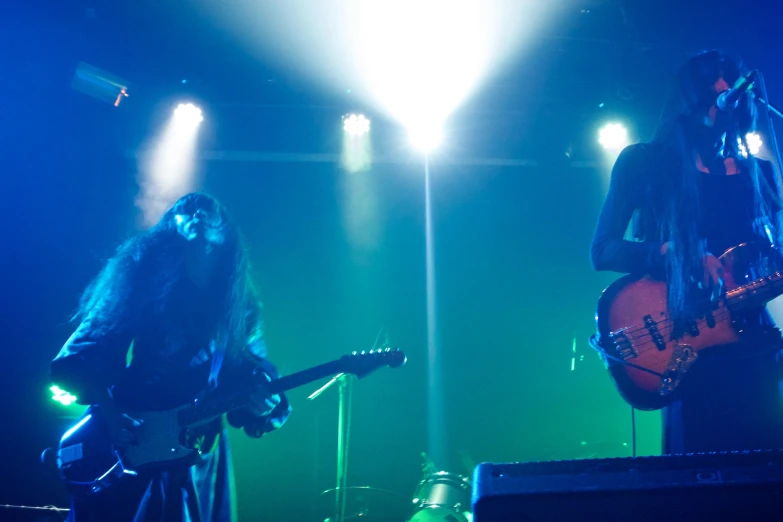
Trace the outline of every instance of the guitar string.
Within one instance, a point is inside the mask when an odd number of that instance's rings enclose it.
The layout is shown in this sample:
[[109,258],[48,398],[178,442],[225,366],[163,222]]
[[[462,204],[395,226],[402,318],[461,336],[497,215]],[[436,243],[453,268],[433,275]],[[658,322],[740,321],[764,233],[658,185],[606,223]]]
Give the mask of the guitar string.
[[[648,351],[653,347],[647,346],[653,344],[652,335],[647,327],[642,327],[632,331],[635,332],[646,330],[648,332],[638,336],[631,336],[632,344],[636,349],[637,354]],[[728,306],[724,304],[714,310],[720,310],[720,312],[712,314],[716,322],[716,323],[722,321],[728,317],[725,316],[731,316],[731,311]],[[667,324],[658,331],[662,335],[669,333],[674,329],[672,324],[672,328],[667,330],[668,324]],[[673,320],[670,319],[658,322],[654,322],[655,325],[669,323],[673,323]],[[641,340],[649,336],[651,339],[637,344],[635,341]],[[706,319],[701,319],[697,322],[706,322]]]
[[[654,344],[654,341],[651,339],[637,344],[634,342],[631,343],[636,347],[636,352],[640,354],[648,351],[654,347],[648,345]],[[716,323],[723,320],[728,316],[730,317],[730,313],[727,311],[715,315]],[[667,332],[661,331],[661,334],[669,333],[673,328]],[[634,339],[640,339],[646,336],[641,336]]]
[[[646,341],[638,343],[632,342],[636,349],[637,354],[649,351],[654,347],[648,346],[655,342],[651,339]],[[717,323],[731,317],[731,313],[727,306],[722,306],[723,310],[719,313],[713,315],[713,317]],[[647,333],[633,338],[634,341],[648,336],[652,337],[652,334]],[[661,329],[661,334],[669,333],[672,330],[665,331]],[[700,320],[700,322],[706,322],[706,320]]]
[[[733,296],[729,294],[741,294],[745,292],[739,292],[745,290],[758,283],[757,282],[753,282],[746,285],[740,286],[728,292],[727,297],[723,299],[731,305],[730,301],[737,300],[741,301],[741,295]],[[618,333],[622,332],[628,334],[635,333],[639,331],[647,329],[647,326],[639,326],[633,329],[635,327],[631,326],[615,331]],[[763,288],[771,290],[776,286],[783,285],[783,279],[778,280],[763,286]],[[718,308],[710,309],[709,305],[705,305],[705,309],[699,311],[705,313],[706,313],[712,310],[716,310]],[[666,320],[654,321],[654,324],[662,324],[673,320],[667,318]],[[780,272],[774,275],[781,275]]]
[[[735,296],[724,299],[724,303],[715,308],[710,309],[705,311],[704,315],[711,312],[712,317],[717,320],[727,314],[731,314],[730,306],[734,304],[742,302],[742,296]],[[648,326],[640,326],[630,330],[621,329],[611,334],[621,333],[634,339],[641,339],[648,335],[652,337]],[[668,318],[663,320],[653,321],[653,326],[659,327],[659,333],[670,333],[674,328],[674,320]],[[700,319],[696,322],[706,322],[706,319]],[[647,331],[635,337],[633,334]],[[669,326],[673,327],[667,331],[664,330]]]
[[[634,332],[646,331],[646,333],[636,336],[624,334],[631,342],[631,343],[636,349],[637,353],[641,353],[641,351],[646,351],[643,347],[654,342],[652,335],[647,327],[643,327],[636,330]],[[727,314],[730,315],[730,312],[727,307],[721,306],[721,311],[712,315],[716,322],[721,321]],[[658,329],[658,333],[662,336],[671,333],[674,329],[673,323],[670,329],[667,324]],[[649,340],[641,341],[646,337],[650,337]],[[660,323],[655,323],[656,325],[664,323],[664,321]],[[670,320],[666,321],[666,323],[673,322]],[[702,322],[705,320],[700,320],[696,322]]]
[[[716,308],[705,308],[703,312],[705,314],[712,311],[727,307],[734,303],[731,301],[742,301],[741,295],[733,296],[729,296],[724,299],[725,304],[721,305]],[[641,331],[648,330],[648,326],[631,326],[612,332],[612,334],[621,333],[628,335]],[[728,293],[743,294],[739,291],[749,288],[754,285],[759,284],[755,281],[746,285],[740,286]],[[783,278],[761,287],[768,290],[772,290],[775,286],[779,286],[783,285]],[[653,326],[666,325],[674,320],[666,318],[665,320],[653,321]],[[770,277],[783,275],[779,272]]]
[[[649,326],[642,326],[629,331],[625,331],[619,330],[611,334],[614,335],[621,332],[624,336],[635,339],[640,339],[646,336],[652,336]],[[672,327],[667,333],[673,330],[674,320],[668,318],[657,321],[653,321],[652,326],[658,327],[659,333],[663,333],[665,329],[670,326]],[[730,312],[728,305],[723,304],[715,308],[711,309],[710,311],[713,318],[721,317],[725,314]],[[706,322],[706,319],[697,319],[697,323],[702,322]],[[641,335],[632,335],[637,333]]]
[[[711,314],[716,323],[722,321],[728,317],[730,318],[731,312],[727,306],[722,306],[717,310],[721,311]],[[658,330],[659,334],[664,335],[670,333],[674,330],[674,325],[667,324]],[[644,339],[646,337],[652,337],[652,334],[648,332],[637,336],[632,336],[631,339],[635,341]],[[697,319],[697,325],[700,323],[707,323],[706,319]],[[650,340],[638,345],[640,346],[654,341]],[[673,321],[669,320],[665,323],[673,323]]]

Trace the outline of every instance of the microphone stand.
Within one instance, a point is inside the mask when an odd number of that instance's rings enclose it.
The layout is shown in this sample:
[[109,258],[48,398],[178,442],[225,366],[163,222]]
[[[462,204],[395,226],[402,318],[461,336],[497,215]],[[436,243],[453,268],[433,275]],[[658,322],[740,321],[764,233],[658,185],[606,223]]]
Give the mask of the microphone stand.
[[768,109],[770,113],[774,114],[782,119],[783,119],[783,115],[780,111],[770,104],[768,104],[764,98],[758,98],[758,100],[764,107]]
[[781,169],[783,169],[783,162],[781,158],[780,150],[772,117],[771,115],[774,114],[783,119],[783,114],[768,102],[769,98],[767,91],[764,75],[760,73],[758,73],[761,89],[761,95],[758,100],[766,110],[767,121],[769,128],[770,136],[773,143],[774,151],[778,169],[776,175],[779,186],[781,183]]
[[309,396],[308,400],[313,400],[336,384],[338,392],[338,417],[336,483],[335,496],[335,518],[330,522],[344,522],[347,496],[347,484],[348,456],[351,415],[351,396],[353,384],[352,375],[342,373],[337,375],[324,385]]

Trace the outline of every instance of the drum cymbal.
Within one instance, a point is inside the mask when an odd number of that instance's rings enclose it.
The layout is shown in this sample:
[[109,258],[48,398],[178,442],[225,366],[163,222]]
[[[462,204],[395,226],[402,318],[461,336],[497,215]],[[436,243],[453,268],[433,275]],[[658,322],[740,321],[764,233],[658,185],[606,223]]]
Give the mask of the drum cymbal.
[[[346,504],[345,514],[346,520],[358,515],[365,521],[378,520],[403,520],[410,510],[409,501],[406,497],[394,491],[366,486],[351,486],[345,488]],[[324,512],[333,514],[336,495],[339,488],[333,488],[323,491],[320,495],[319,504],[324,507]]]
[[[389,490],[367,486],[350,486],[344,488],[347,496],[356,495],[378,496],[388,498],[397,498],[404,499],[404,496],[396,492]],[[339,488],[331,488],[322,492],[321,496],[335,493]]]

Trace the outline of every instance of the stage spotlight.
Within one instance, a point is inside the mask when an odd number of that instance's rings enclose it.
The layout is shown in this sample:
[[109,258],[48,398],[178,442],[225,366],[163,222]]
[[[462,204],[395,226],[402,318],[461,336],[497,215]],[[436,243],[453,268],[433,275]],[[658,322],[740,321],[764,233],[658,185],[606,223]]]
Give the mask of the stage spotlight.
[[750,154],[755,156],[760,152],[763,142],[760,135],[756,132],[749,132],[746,136],[746,142],[748,146]]
[[348,114],[343,117],[343,124],[344,131],[353,136],[361,136],[370,131],[370,120],[360,114]]
[[174,111],[174,116],[176,121],[187,125],[197,126],[201,122],[203,121],[203,117],[201,109],[191,103],[187,103],[183,104],[179,104]]
[[204,119],[201,109],[191,103],[181,103],[176,107],[167,123],[152,139],[152,144],[148,151],[139,158],[140,162],[138,170],[140,190],[136,203],[143,214],[143,225],[147,227],[156,224],[167,208],[182,196],[197,189],[197,146],[200,124]]
[[423,125],[409,126],[409,138],[412,145],[417,149],[425,153],[429,153],[440,145],[442,140],[442,132],[439,125],[431,124],[427,124]]
[[603,126],[599,131],[599,142],[607,151],[616,151],[625,147],[628,143],[628,137],[626,128],[618,123],[610,123]]

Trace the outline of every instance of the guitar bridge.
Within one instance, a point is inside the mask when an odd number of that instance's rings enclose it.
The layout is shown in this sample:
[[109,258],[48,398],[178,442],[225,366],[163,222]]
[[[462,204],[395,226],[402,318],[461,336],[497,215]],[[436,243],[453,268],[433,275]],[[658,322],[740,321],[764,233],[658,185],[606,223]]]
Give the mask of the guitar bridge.
[[661,378],[659,389],[660,396],[666,396],[672,393],[676,389],[691,366],[697,358],[697,354],[690,345],[680,344],[675,344],[671,358]]
[[631,339],[622,332],[611,334],[610,338],[616,349],[618,354],[624,361],[638,356],[638,352]]

